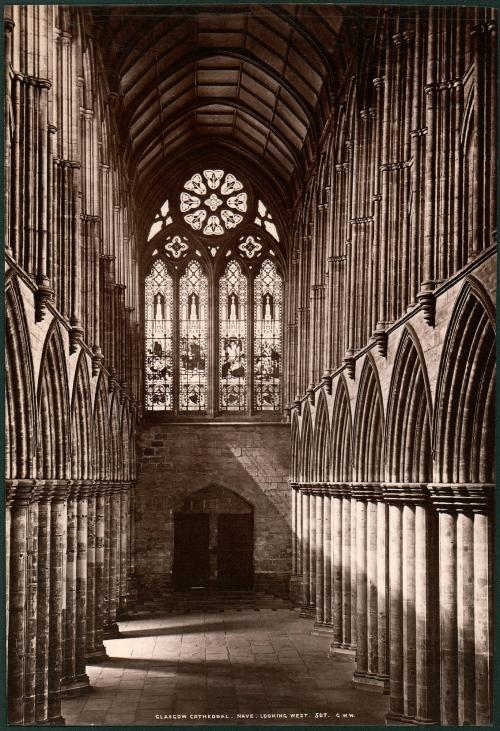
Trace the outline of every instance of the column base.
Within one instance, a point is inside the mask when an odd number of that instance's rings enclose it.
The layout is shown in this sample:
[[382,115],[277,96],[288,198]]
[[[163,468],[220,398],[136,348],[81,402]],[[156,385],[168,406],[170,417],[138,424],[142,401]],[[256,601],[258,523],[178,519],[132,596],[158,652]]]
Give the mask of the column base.
[[119,607],[117,611],[117,620],[124,619],[129,619],[129,613],[132,608],[132,603],[128,594],[121,597],[120,600]]
[[290,598],[294,605],[299,606],[301,605],[302,589],[303,583],[303,579],[301,575],[295,575],[290,578],[289,590]]
[[314,618],[314,620],[316,616],[316,612],[315,605],[309,605],[307,606],[302,606],[300,610],[299,616],[301,617],[308,618]]
[[85,659],[86,664],[98,664],[108,659],[108,656],[104,647],[100,647],[102,648],[97,648],[90,652],[86,654]]
[[340,646],[335,646],[331,645],[329,649],[328,657],[336,660],[353,661],[355,660],[355,655],[356,651],[354,647]]
[[416,717],[410,717],[403,714],[399,714],[388,712],[386,716],[385,723],[386,726],[412,726],[417,725]]
[[119,627],[117,623],[113,623],[104,627],[103,628],[103,639],[114,639],[120,637]]
[[363,673],[355,671],[353,675],[352,684],[353,687],[371,692],[383,694],[389,694],[390,690],[390,684],[389,677],[367,672]]
[[66,698],[85,694],[89,693],[92,689],[89,678],[85,673],[67,681],[61,681],[61,697]]
[[334,628],[332,624],[324,622],[315,622],[314,627],[311,633],[314,636],[332,636]]
[[44,725],[59,726],[63,726],[65,725],[65,721],[64,717],[60,716],[52,718],[51,718],[44,722],[40,722],[36,721],[37,725]]

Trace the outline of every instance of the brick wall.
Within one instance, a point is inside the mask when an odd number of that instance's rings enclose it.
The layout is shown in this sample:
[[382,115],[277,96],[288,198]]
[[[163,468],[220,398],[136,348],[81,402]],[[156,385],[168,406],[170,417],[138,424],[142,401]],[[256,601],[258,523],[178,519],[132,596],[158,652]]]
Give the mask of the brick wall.
[[289,426],[285,424],[173,424],[145,423],[139,436],[139,460],[135,504],[135,572],[138,597],[159,596],[170,587],[173,561],[174,512],[180,509],[187,496],[212,484],[232,490],[250,503],[254,510],[254,565],[256,589],[283,595],[287,593],[291,569],[291,498],[288,486],[289,458]]

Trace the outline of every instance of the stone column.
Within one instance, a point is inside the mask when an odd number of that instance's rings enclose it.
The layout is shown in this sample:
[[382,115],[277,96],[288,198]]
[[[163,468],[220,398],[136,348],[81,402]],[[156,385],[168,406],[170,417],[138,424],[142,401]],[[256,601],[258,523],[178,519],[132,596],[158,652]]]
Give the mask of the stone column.
[[416,698],[415,688],[416,674],[416,625],[415,602],[415,520],[414,505],[406,503],[403,507],[402,524],[402,619],[402,640],[404,656],[403,661],[403,697],[404,717],[408,719],[414,719],[416,712],[415,702]]
[[50,547],[51,539],[50,531],[51,519],[51,504],[52,490],[50,482],[37,481],[37,485],[40,492],[40,499],[38,507],[38,571],[37,604],[37,637],[36,660],[35,701],[35,720],[37,724],[46,724],[48,720],[48,687],[49,679],[48,674],[50,599],[50,573],[51,551]]
[[291,496],[291,511],[292,515],[291,519],[292,531],[292,576],[295,576],[297,572],[297,560],[298,544],[297,537],[298,533],[297,526],[297,493],[296,486],[290,482]]
[[415,600],[416,622],[416,724],[426,725],[439,722],[438,693],[439,616],[438,607],[439,583],[438,579],[439,567],[437,528],[437,516],[427,501],[423,500],[415,505]]
[[26,575],[27,580],[26,593],[26,638],[24,658],[25,669],[24,676],[24,725],[33,724],[35,720],[36,667],[37,629],[38,574],[38,535],[40,486],[35,484],[32,491],[31,500],[28,510]]
[[475,709],[476,713],[475,724],[480,725],[487,725],[491,723],[493,702],[492,690],[493,670],[493,575],[493,527],[492,512],[488,504],[490,500],[489,493],[494,494],[494,486],[484,486],[485,494],[487,501],[485,505],[477,505],[474,509],[474,627],[475,649]]
[[104,534],[105,530],[106,494],[105,496],[106,487],[105,483],[98,482],[95,487],[95,492],[96,496],[95,501],[96,506],[95,513],[95,573],[93,599],[94,613],[93,644],[91,648],[87,646],[87,663],[96,663],[101,661],[106,658],[106,652],[103,643],[104,605]]
[[7,674],[8,692],[8,723],[14,725],[22,725],[24,721],[24,660],[26,636],[26,610],[28,511],[34,484],[33,480],[7,480],[6,485],[7,493],[6,506],[10,513],[10,559],[9,592],[9,629],[8,642],[9,648]]
[[87,610],[86,633],[86,663],[100,662],[107,657],[102,642],[102,610],[101,608],[100,645],[96,636],[97,620],[97,606],[98,602],[97,591],[96,560],[96,538],[97,523],[96,519],[97,485],[95,481],[90,481],[89,488],[87,522]]
[[366,517],[367,511],[367,503],[363,485],[353,484],[353,495],[356,499],[355,505],[356,515],[356,603],[357,631],[356,660],[356,669],[353,679],[353,683],[362,684],[367,674],[368,666],[367,621],[367,521]]
[[65,696],[74,696],[90,691],[89,679],[85,671],[86,657],[87,593],[87,524],[88,498],[91,486],[91,481],[72,481],[68,506],[67,580],[66,643],[64,678],[62,682],[62,691]]
[[429,486],[432,500],[438,513],[439,525],[439,601],[440,623],[440,725],[470,725],[491,723],[491,667],[492,657],[491,634],[492,621],[491,548],[491,498],[494,487],[486,484],[434,484]]
[[316,585],[316,500],[314,495],[310,489],[309,502],[309,586],[309,612],[311,617],[315,617]]
[[433,588],[430,561],[433,554],[437,560],[437,546],[434,542],[432,522],[428,514],[430,508],[427,485],[418,483],[385,483],[384,495],[389,511],[390,642],[390,709],[388,720],[395,723],[430,724],[437,722],[432,710],[432,695],[438,683],[432,666],[438,651],[433,637],[438,619],[432,608],[432,602],[436,600],[438,588],[436,575]]
[[342,485],[331,485],[331,495],[331,588],[331,618],[333,639],[331,647],[331,653],[334,647],[339,648],[342,646],[343,638],[343,600],[342,563],[343,559],[342,550],[342,544],[343,536],[342,532],[343,524],[342,505],[343,501],[342,496]]
[[130,599],[130,603],[133,604],[136,599],[137,591],[135,580],[135,487],[136,483],[133,480],[130,484],[129,493],[129,513],[130,517],[129,530],[129,537],[130,535],[128,550],[129,548],[128,565],[128,583]]
[[130,504],[130,483],[123,483],[120,495],[120,591],[118,611],[120,618],[126,618],[130,606],[128,578],[129,574],[129,558]]
[[77,517],[76,596],[76,641],[75,656],[76,682],[79,686],[79,692],[88,692],[90,688],[89,678],[86,672],[86,641],[87,619],[87,569],[88,523],[88,502],[92,484],[91,480],[81,481],[78,497]]
[[441,723],[448,725],[458,725],[458,681],[457,604],[456,585],[457,581],[456,530],[456,516],[452,510],[439,509],[439,560],[440,570],[439,574],[440,608],[440,645],[441,707],[440,716]]
[[108,608],[106,622],[104,629],[105,637],[108,639],[119,636],[119,630],[116,622],[117,614],[117,590],[120,569],[118,561],[118,556],[120,533],[120,485],[117,483],[112,483],[109,488],[109,520],[106,522],[109,527],[109,540],[104,544],[109,546],[108,573],[107,571],[108,585]]
[[322,489],[318,487],[314,489],[315,519],[315,609],[316,613],[315,615],[316,623],[322,624],[324,621],[324,568],[323,564],[324,556],[323,531],[323,509],[324,501]]
[[310,497],[305,484],[300,487],[301,492],[303,536],[302,545],[302,568],[303,584],[302,607],[301,615],[308,615],[310,602],[310,555],[309,543],[310,539],[309,524],[309,501]]
[[387,718],[388,723],[396,723],[402,720],[404,716],[403,687],[403,615],[402,606],[403,602],[402,591],[402,506],[397,502],[389,502],[389,619],[390,633],[389,652],[390,674],[390,703]]
[[355,500],[352,496],[352,485],[347,483],[337,483],[335,487],[336,497],[333,502],[341,506],[338,519],[334,519],[335,526],[334,531],[334,587],[337,583],[338,593],[334,591],[332,612],[334,625],[338,624],[333,634],[339,638],[334,640],[330,648],[330,657],[342,659],[353,659],[355,654],[356,640],[356,553],[355,541],[356,531],[355,523],[356,519]]
[[379,682],[378,673],[378,645],[379,617],[377,571],[378,558],[377,551],[377,503],[375,499],[370,499],[367,503],[367,597],[367,671],[373,683],[378,686]]
[[324,495],[323,526],[323,534],[324,556],[323,564],[324,578],[324,625],[328,627],[330,634],[332,627],[332,560],[331,511],[331,497],[328,491]]
[[[110,501],[111,484],[107,481],[100,484],[103,491],[104,504],[103,563],[103,638],[108,639],[108,632],[110,605],[110,597],[109,593],[110,585],[110,540],[111,524]],[[110,635],[114,635],[114,630],[110,627]]]
[[292,521],[293,561],[292,574],[290,582],[290,597],[295,604],[301,605],[303,597],[302,558],[302,497],[299,484],[294,483],[290,483],[290,487],[292,496],[292,505],[294,513]]
[[383,499],[379,499],[376,504],[377,516],[377,563],[376,570],[378,629],[377,673],[385,692],[389,692],[389,671],[388,654],[389,642],[388,609],[389,562],[388,551],[387,506]]
[[64,721],[61,715],[61,683],[63,668],[63,648],[64,636],[63,613],[65,594],[64,556],[66,552],[67,500],[70,483],[66,480],[52,480],[51,520],[50,525],[50,600],[48,671],[48,722],[52,725],[61,725]]
[[76,562],[77,540],[77,498],[79,487],[78,483],[71,481],[67,503],[67,530],[66,553],[66,606],[64,636],[63,669],[62,687],[61,692],[66,696],[66,689],[71,687],[75,680],[76,673],[75,666],[76,642]]

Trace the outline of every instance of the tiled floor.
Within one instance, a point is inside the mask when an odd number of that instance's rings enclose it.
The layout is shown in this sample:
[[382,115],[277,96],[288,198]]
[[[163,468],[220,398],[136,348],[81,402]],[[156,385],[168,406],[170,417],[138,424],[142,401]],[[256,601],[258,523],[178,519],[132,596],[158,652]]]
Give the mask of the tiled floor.
[[[312,621],[301,617],[291,609],[231,610],[215,613],[163,614],[149,615],[120,624],[121,638],[105,642],[109,658],[103,665],[87,667],[93,688],[91,694],[63,701],[63,712],[67,726],[92,725],[205,725],[228,724],[263,725],[280,724],[383,725],[388,703],[386,697],[353,689],[350,684],[354,663],[327,659],[328,639],[311,635]],[[291,714],[309,714],[303,718]]]

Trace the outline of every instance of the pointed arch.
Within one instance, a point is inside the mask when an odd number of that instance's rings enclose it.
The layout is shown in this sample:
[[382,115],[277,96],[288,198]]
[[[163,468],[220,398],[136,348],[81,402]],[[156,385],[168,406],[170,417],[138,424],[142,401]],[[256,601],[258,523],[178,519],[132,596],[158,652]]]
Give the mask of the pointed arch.
[[430,482],[432,478],[432,463],[431,440],[432,406],[429,383],[425,363],[418,339],[415,333],[407,326],[403,334],[397,351],[390,389],[386,432],[386,462],[390,481],[399,482]]
[[109,411],[108,396],[106,385],[106,377],[103,371],[101,371],[96,391],[93,420],[95,453],[95,469],[96,479],[101,480],[106,480],[110,479],[109,440],[109,422],[108,415]]
[[318,400],[316,411],[314,430],[313,461],[312,460],[311,470],[314,481],[323,482],[328,482],[330,478],[331,464],[331,444],[329,420],[328,409],[326,398],[323,391],[321,391]]
[[91,416],[92,412],[90,382],[87,361],[84,351],[81,350],[75,375],[71,408],[71,479],[92,479],[94,475],[94,455],[92,421]]
[[299,418],[296,410],[294,410],[292,419],[291,432],[291,478],[292,482],[299,482],[300,466],[300,460],[301,448],[300,439]]
[[122,456],[123,458],[123,479],[128,482],[131,478],[131,440],[130,427],[129,404],[128,400],[125,400],[122,408],[121,431]]
[[42,356],[37,398],[38,414],[37,467],[38,476],[47,479],[64,479],[69,477],[71,443],[69,393],[65,354],[59,324],[54,320],[47,333]]
[[304,411],[302,419],[301,438],[300,468],[299,472],[300,476],[300,481],[307,483],[313,481],[312,468],[312,459],[313,437],[312,420],[309,406],[307,402],[304,406]]
[[122,480],[124,467],[123,462],[123,445],[121,435],[121,427],[120,408],[119,390],[115,388],[112,395],[109,419],[110,450],[110,480]]
[[355,453],[354,462],[357,481],[379,482],[382,478],[383,454],[384,419],[382,400],[379,379],[372,357],[368,354],[363,367],[356,402],[354,426],[354,447]]
[[33,366],[25,312],[16,280],[12,277],[8,279],[6,286],[5,301],[5,383],[6,429],[5,462],[7,479],[26,478],[33,476],[34,459],[36,439],[36,429],[33,405],[35,401]]
[[344,376],[342,374],[338,381],[334,402],[331,435],[332,451],[332,479],[336,482],[352,481],[352,419],[349,398]]
[[484,302],[485,293],[478,292],[474,283],[469,281],[464,286],[457,300],[448,328],[441,358],[438,379],[433,436],[436,453],[437,479],[443,482],[494,482],[494,418],[495,396],[495,339],[494,322]]

